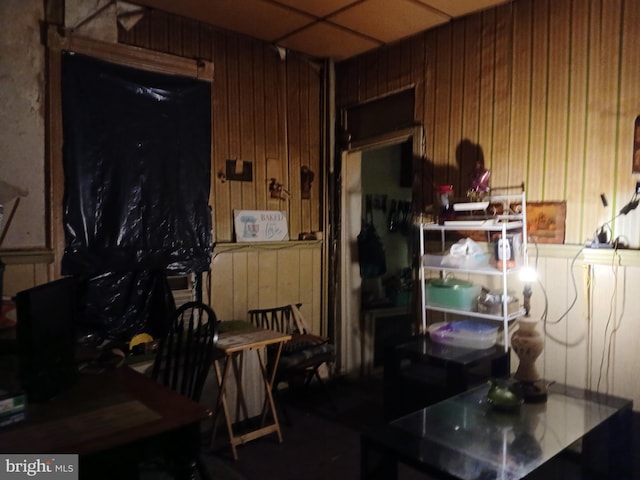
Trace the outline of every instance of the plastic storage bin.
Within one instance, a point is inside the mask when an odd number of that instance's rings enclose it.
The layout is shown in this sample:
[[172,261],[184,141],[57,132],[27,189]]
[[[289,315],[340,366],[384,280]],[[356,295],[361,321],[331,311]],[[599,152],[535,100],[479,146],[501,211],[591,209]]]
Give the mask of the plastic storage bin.
[[453,278],[445,279],[432,279],[426,283],[426,301],[427,305],[466,311],[475,311],[477,308],[477,299],[481,291],[481,287],[470,282]]
[[491,347],[496,344],[498,328],[481,322],[469,320],[463,320],[456,322],[441,322],[431,325],[428,329],[429,334],[432,341],[443,344],[459,347],[475,349],[486,349]]

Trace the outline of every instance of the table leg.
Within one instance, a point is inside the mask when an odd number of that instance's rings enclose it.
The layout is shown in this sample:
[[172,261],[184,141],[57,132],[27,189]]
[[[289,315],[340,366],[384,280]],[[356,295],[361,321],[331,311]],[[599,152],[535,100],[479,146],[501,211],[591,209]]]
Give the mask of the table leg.
[[[184,428],[180,433],[180,436],[175,439],[173,444],[176,466],[176,480],[195,480],[201,478],[197,475],[198,469],[198,460],[200,456],[201,445],[200,442],[200,427],[198,423]],[[204,476],[208,479],[208,474]]]
[[265,388],[265,397],[266,395],[265,404],[266,408],[263,407],[262,422],[264,423],[267,414],[271,411],[279,442],[282,443],[283,441],[280,425],[278,419],[272,392],[272,386],[275,375],[275,368],[281,352],[282,345],[281,342],[278,346],[276,357],[276,361],[272,372],[268,372],[266,365],[265,354],[264,350],[257,350],[260,367]]
[[[273,396],[273,386],[275,379],[277,367],[279,363],[280,358],[283,344],[279,342],[275,355],[275,360],[272,365],[271,371],[268,370],[266,357],[260,357],[260,353],[258,353],[260,363],[263,376],[263,378],[268,378],[268,389]],[[261,416],[261,422],[263,426],[266,421],[266,417],[268,413],[268,397],[265,393],[265,398],[263,404]],[[275,406],[275,399],[274,404]]]
[[241,419],[240,414],[243,413],[242,420],[247,420],[249,417],[248,409],[243,388],[243,371],[242,364],[244,357],[244,352],[241,351],[231,356],[233,362],[234,376],[236,384],[236,392],[237,398],[235,416],[236,420]]
[[211,442],[214,441],[219,415],[222,410],[224,416],[231,445],[233,458],[237,460],[237,452],[234,441],[234,434],[226,399],[226,385],[232,361],[228,355],[225,359],[225,364],[222,374],[220,371],[219,360],[215,360],[214,363],[216,374],[218,380],[219,390],[216,408],[214,412]]

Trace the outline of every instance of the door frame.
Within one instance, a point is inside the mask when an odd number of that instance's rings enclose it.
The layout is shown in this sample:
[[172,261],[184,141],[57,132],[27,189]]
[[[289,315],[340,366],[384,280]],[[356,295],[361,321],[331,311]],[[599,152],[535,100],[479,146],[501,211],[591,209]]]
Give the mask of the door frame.
[[357,256],[357,236],[361,228],[361,167],[362,155],[365,151],[412,141],[412,197],[415,199],[420,186],[420,177],[417,159],[423,159],[425,152],[423,127],[420,125],[351,144],[340,152],[341,161],[339,205],[341,222],[339,241],[340,247],[339,269],[336,280],[338,285],[337,292],[340,301],[335,328],[337,350],[336,373],[351,376],[357,375],[361,372],[363,352],[363,333],[361,313],[361,281]]

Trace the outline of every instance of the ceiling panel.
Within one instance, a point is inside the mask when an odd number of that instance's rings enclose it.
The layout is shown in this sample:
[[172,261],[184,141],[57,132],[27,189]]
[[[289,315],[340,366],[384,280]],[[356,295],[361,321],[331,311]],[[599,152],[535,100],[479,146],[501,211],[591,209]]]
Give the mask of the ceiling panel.
[[369,0],[357,4],[327,18],[328,20],[386,43],[393,42],[449,21],[450,17],[411,0]]
[[289,36],[277,43],[282,46],[291,50],[302,52],[312,57],[323,58],[332,58],[337,61],[345,59],[376,48],[383,44],[354,33],[334,25],[324,22],[319,22],[311,26]]
[[137,4],[189,18],[223,29],[242,34],[287,48],[312,57],[342,60],[386,44],[392,43],[447,22],[452,19],[512,1],[508,0],[178,0],[131,0]]
[[282,4],[319,17],[324,17],[328,15],[358,2],[360,0],[277,0]]
[[440,11],[452,17],[460,17],[479,11],[496,6],[500,4],[510,3],[504,0],[417,0],[422,3]]
[[174,0],[135,0],[138,4],[151,7],[190,18],[231,31],[243,34],[269,42],[273,42],[293,31],[297,30],[314,21],[315,17],[293,10],[288,7],[262,0],[182,0],[178,2]]

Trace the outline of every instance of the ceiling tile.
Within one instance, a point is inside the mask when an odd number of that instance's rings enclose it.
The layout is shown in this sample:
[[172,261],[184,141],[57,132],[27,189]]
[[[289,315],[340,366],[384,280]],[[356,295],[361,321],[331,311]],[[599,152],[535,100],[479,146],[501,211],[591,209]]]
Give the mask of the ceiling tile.
[[512,1],[512,0],[441,0],[417,0],[423,3],[443,12],[453,17],[463,16],[475,12]]
[[[223,29],[239,33],[270,43],[275,43],[314,57],[331,57],[335,59],[344,59],[379,46],[384,43],[391,43],[448,22],[453,17],[459,17],[514,0],[179,0],[129,0],[134,3],[193,19]],[[325,18],[330,23],[318,22],[318,18]]]
[[192,0],[176,2],[175,0],[135,0],[138,4],[148,6],[194,19],[231,31],[244,34],[252,37],[271,42],[314,21],[313,17],[294,11],[289,8],[272,3],[259,0]]
[[330,21],[384,42],[392,42],[409,36],[449,21],[451,17],[410,0],[366,0],[327,18]]
[[279,3],[284,4],[301,11],[309,13],[318,17],[323,17],[346,7],[357,2],[359,0],[277,0]]
[[279,42],[279,45],[289,49],[305,53],[311,57],[324,58],[332,58],[337,61],[342,60],[381,46],[381,44],[369,39],[350,32],[336,26],[323,22],[319,22],[311,26],[295,33]]

